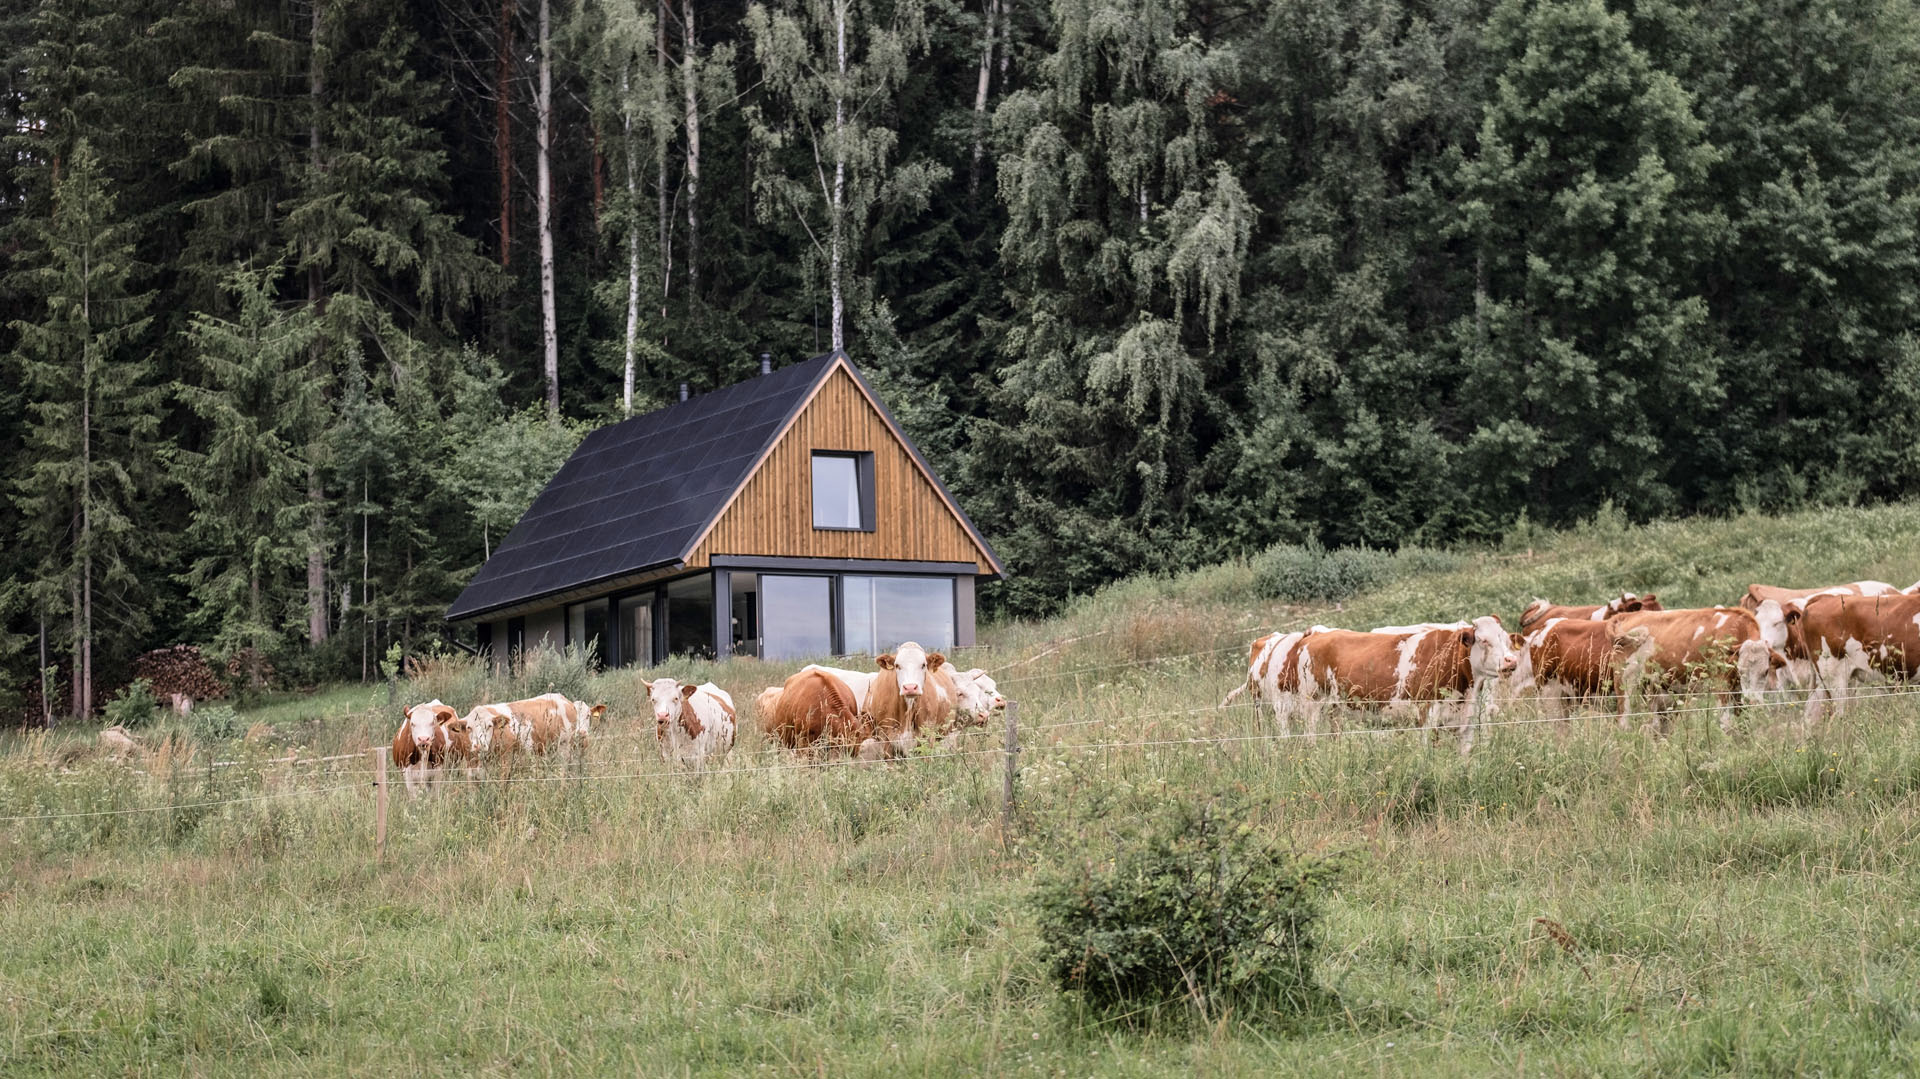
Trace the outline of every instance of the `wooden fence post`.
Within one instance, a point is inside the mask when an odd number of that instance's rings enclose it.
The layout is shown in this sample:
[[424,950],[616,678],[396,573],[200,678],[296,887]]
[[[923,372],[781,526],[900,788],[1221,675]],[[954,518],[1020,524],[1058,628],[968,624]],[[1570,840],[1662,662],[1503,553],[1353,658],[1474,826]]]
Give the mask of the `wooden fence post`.
[[1005,762],[1002,805],[1002,822],[1003,844],[1011,839],[1016,793],[1017,758],[1019,753],[1017,726],[1018,702],[1009,700],[1006,705]]
[[376,747],[373,751],[376,762],[376,830],[375,837],[377,862],[383,862],[386,845],[388,797],[388,754],[383,747]]

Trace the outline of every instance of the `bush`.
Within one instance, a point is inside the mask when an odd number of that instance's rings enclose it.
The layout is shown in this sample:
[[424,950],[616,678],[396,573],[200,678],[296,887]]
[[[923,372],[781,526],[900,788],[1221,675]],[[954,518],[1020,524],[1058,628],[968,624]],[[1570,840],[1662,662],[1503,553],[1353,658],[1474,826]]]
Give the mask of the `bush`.
[[1085,850],[1039,881],[1032,898],[1048,967],[1057,985],[1101,1012],[1149,1018],[1160,1006],[1185,1002],[1204,1015],[1228,1006],[1244,1014],[1299,1013],[1320,995],[1312,974],[1319,893],[1336,872],[1332,861],[1300,859],[1258,836],[1232,806],[1175,804],[1120,837],[1114,850]]
[[190,727],[196,739],[205,742],[232,740],[245,732],[235,708],[229,705],[218,704],[196,708],[190,715]]
[[1260,596],[1292,602],[1337,601],[1385,582],[1392,574],[1392,554],[1378,549],[1345,547],[1328,550],[1315,541],[1304,545],[1281,544],[1270,548],[1255,558],[1253,565],[1255,590]]
[[1410,575],[1451,571],[1459,567],[1463,559],[1451,552],[1408,545],[1395,551],[1364,547],[1325,548],[1315,540],[1303,545],[1281,544],[1269,548],[1253,559],[1254,589],[1259,596],[1291,603],[1336,602]]
[[109,724],[132,728],[151,723],[159,704],[146,679],[136,679],[104,705],[104,714]]

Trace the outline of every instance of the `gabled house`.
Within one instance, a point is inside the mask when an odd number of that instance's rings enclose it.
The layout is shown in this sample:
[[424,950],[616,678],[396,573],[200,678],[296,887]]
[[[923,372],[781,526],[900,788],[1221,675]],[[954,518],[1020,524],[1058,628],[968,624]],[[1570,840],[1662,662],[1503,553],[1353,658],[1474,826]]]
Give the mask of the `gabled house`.
[[651,665],[671,654],[754,655],[775,659],[887,650],[908,639],[934,649],[974,643],[975,581],[1006,576],[1003,565],[843,351],[775,370],[763,358],[761,376],[599,429],[587,436],[448,610],[449,621],[475,623],[480,646],[506,656],[537,645],[596,645],[607,666]]

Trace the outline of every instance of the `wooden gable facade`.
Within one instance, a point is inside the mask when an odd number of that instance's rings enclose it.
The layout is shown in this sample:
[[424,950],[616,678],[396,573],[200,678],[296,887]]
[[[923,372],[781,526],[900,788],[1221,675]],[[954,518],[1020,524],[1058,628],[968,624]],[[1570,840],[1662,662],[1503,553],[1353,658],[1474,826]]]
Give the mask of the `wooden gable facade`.
[[740,653],[778,659],[883,651],[909,638],[936,649],[973,644],[975,581],[1005,575],[999,560],[845,354],[837,351],[593,432],[548,485],[451,609],[448,619],[475,623],[477,643],[501,658],[537,646],[593,646],[607,665],[649,665],[676,654],[724,657]]
[[[823,380],[686,561],[689,567],[711,565],[710,556],[769,556],[974,564],[977,574],[997,574],[1001,569],[966,527],[946,493],[895,432],[868,391],[843,361]],[[875,525],[873,532],[813,528],[810,467],[812,456],[817,451],[873,454]]]

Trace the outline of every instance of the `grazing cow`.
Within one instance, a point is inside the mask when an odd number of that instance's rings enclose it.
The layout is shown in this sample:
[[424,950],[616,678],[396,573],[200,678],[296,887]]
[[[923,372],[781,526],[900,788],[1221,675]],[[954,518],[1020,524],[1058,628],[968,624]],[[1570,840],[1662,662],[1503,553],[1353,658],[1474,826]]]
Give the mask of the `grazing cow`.
[[551,693],[519,701],[478,705],[466,715],[474,755],[511,756],[522,751],[542,755],[561,745],[580,751],[586,748],[592,724],[604,717],[606,707],[568,699],[563,694]]
[[1611,623],[1583,619],[1561,618],[1550,620],[1528,636],[1523,663],[1538,689],[1548,718],[1566,719],[1564,703],[1568,698],[1589,700],[1611,696],[1617,692],[1622,663],[1614,648],[1615,631]]
[[710,758],[724,757],[733,744],[736,724],[732,697],[711,682],[698,685],[682,684],[671,678],[660,678],[647,683],[648,695],[656,721],[656,737],[662,759],[671,764],[698,769],[704,767]]
[[941,730],[953,713],[954,699],[934,691],[933,679],[945,664],[945,657],[938,652],[928,653],[919,644],[909,641],[898,646],[893,653],[876,656],[876,664],[881,668],[872,681],[863,713],[871,717],[873,731],[859,749],[863,758],[902,756],[911,751],[919,734]]
[[1219,707],[1225,708],[1243,693],[1251,693],[1257,719],[1261,704],[1271,708],[1282,723],[1288,722],[1296,710],[1296,696],[1299,684],[1298,651],[1300,643],[1310,634],[1329,631],[1328,627],[1316,625],[1307,630],[1284,633],[1277,632],[1255,639],[1250,646],[1247,678],[1221,700]]
[[[1752,584],[1740,601],[1741,607],[1758,612],[1767,601],[1773,602],[1784,612],[1803,609],[1806,602],[1815,596],[1880,596],[1901,594],[1900,590],[1885,582],[1864,580],[1819,588],[1789,588]],[[1797,688],[1811,688],[1815,674],[1812,661],[1803,656],[1796,656],[1786,649],[1786,635],[1783,622],[1778,631],[1771,622],[1762,627],[1768,632],[1768,644],[1778,650],[1788,652],[1784,674],[1791,685]]]
[[393,763],[401,768],[408,794],[417,794],[430,786],[440,773],[446,759],[447,741],[442,724],[457,717],[457,713],[449,706],[437,699],[406,708],[403,720],[393,738],[391,753]]
[[806,749],[814,747],[848,747],[858,745],[871,735],[871,722],[858,708],[851,692],[841,680],[820,670],[803,669],[787,679],[771,708],[760,713],[763,733],[791,749]]
[[935,691],[951,701],[949,719],[938,731],[943,748],[951,750],[958,747],[961,730],[972,727],[984,727],[996,712],[1004,712],[1006,701],[998,692],[996,682],[984,669],[976,668],[963,672],[953,670],[951,663],[932,673]]
[[[1451,726],[1460,729],[1462,755],[1469,753],[1474,739],[1474,715],[1481,703],[1491,707],[1494,682],[1516,667],[1509,634],[1496,616],[1482,616],[1466,628],[1422,629],[1400,635],[1336,630],[1310,633],[1298,645],[1299,698],[1309,736],[1318,732],[1319,713],[1326,702],[1346,702],[1415,713],[1427,726]],[[1446,723],[1442,717],[1450,710],[1456,713],[1458,722]]]
[[[1674,691],[1698,679],[1715,687],[1721,728],[1732,733],[1735,692],[1750,704],[1761,704],[1772,672],[1785,664],[1784,657],[1770,646],[1765,627],[1781,620],[1779,605],[1767,601],[1757,613],[1737,606],[1627,613],[1609,619],[1620,664],[1620,726],[1629,727],[1630,704],[1638,693],[1661,714],[1671,705]],[[1664,732],[1666,718],[1662,715],[1657,726]]]
[[1811,662],[1815,673],[1804,720],[1808,727],[1819,718],[1830,698],[1836,714],[1843,710],[1855,674],[1879,673],[1890,678],[1909,678],[1920,671],[1920,595],[1896,594],[1873,596],[1823,595],[1807,598],[1803,606],[1786,612],[1789,658]]
[[1620,596],[1601,605],[1557,605],[1541,598],[1534,599],[1521,614],[1519,625],[1522,634],[1531,635],[1532,631],[1548,620],[1558,618],[1569,618],[1602,621],[1617,614],[1641,611],[1659,611],[1664,609],[1653,593],[1642,596],[1624,591]]

